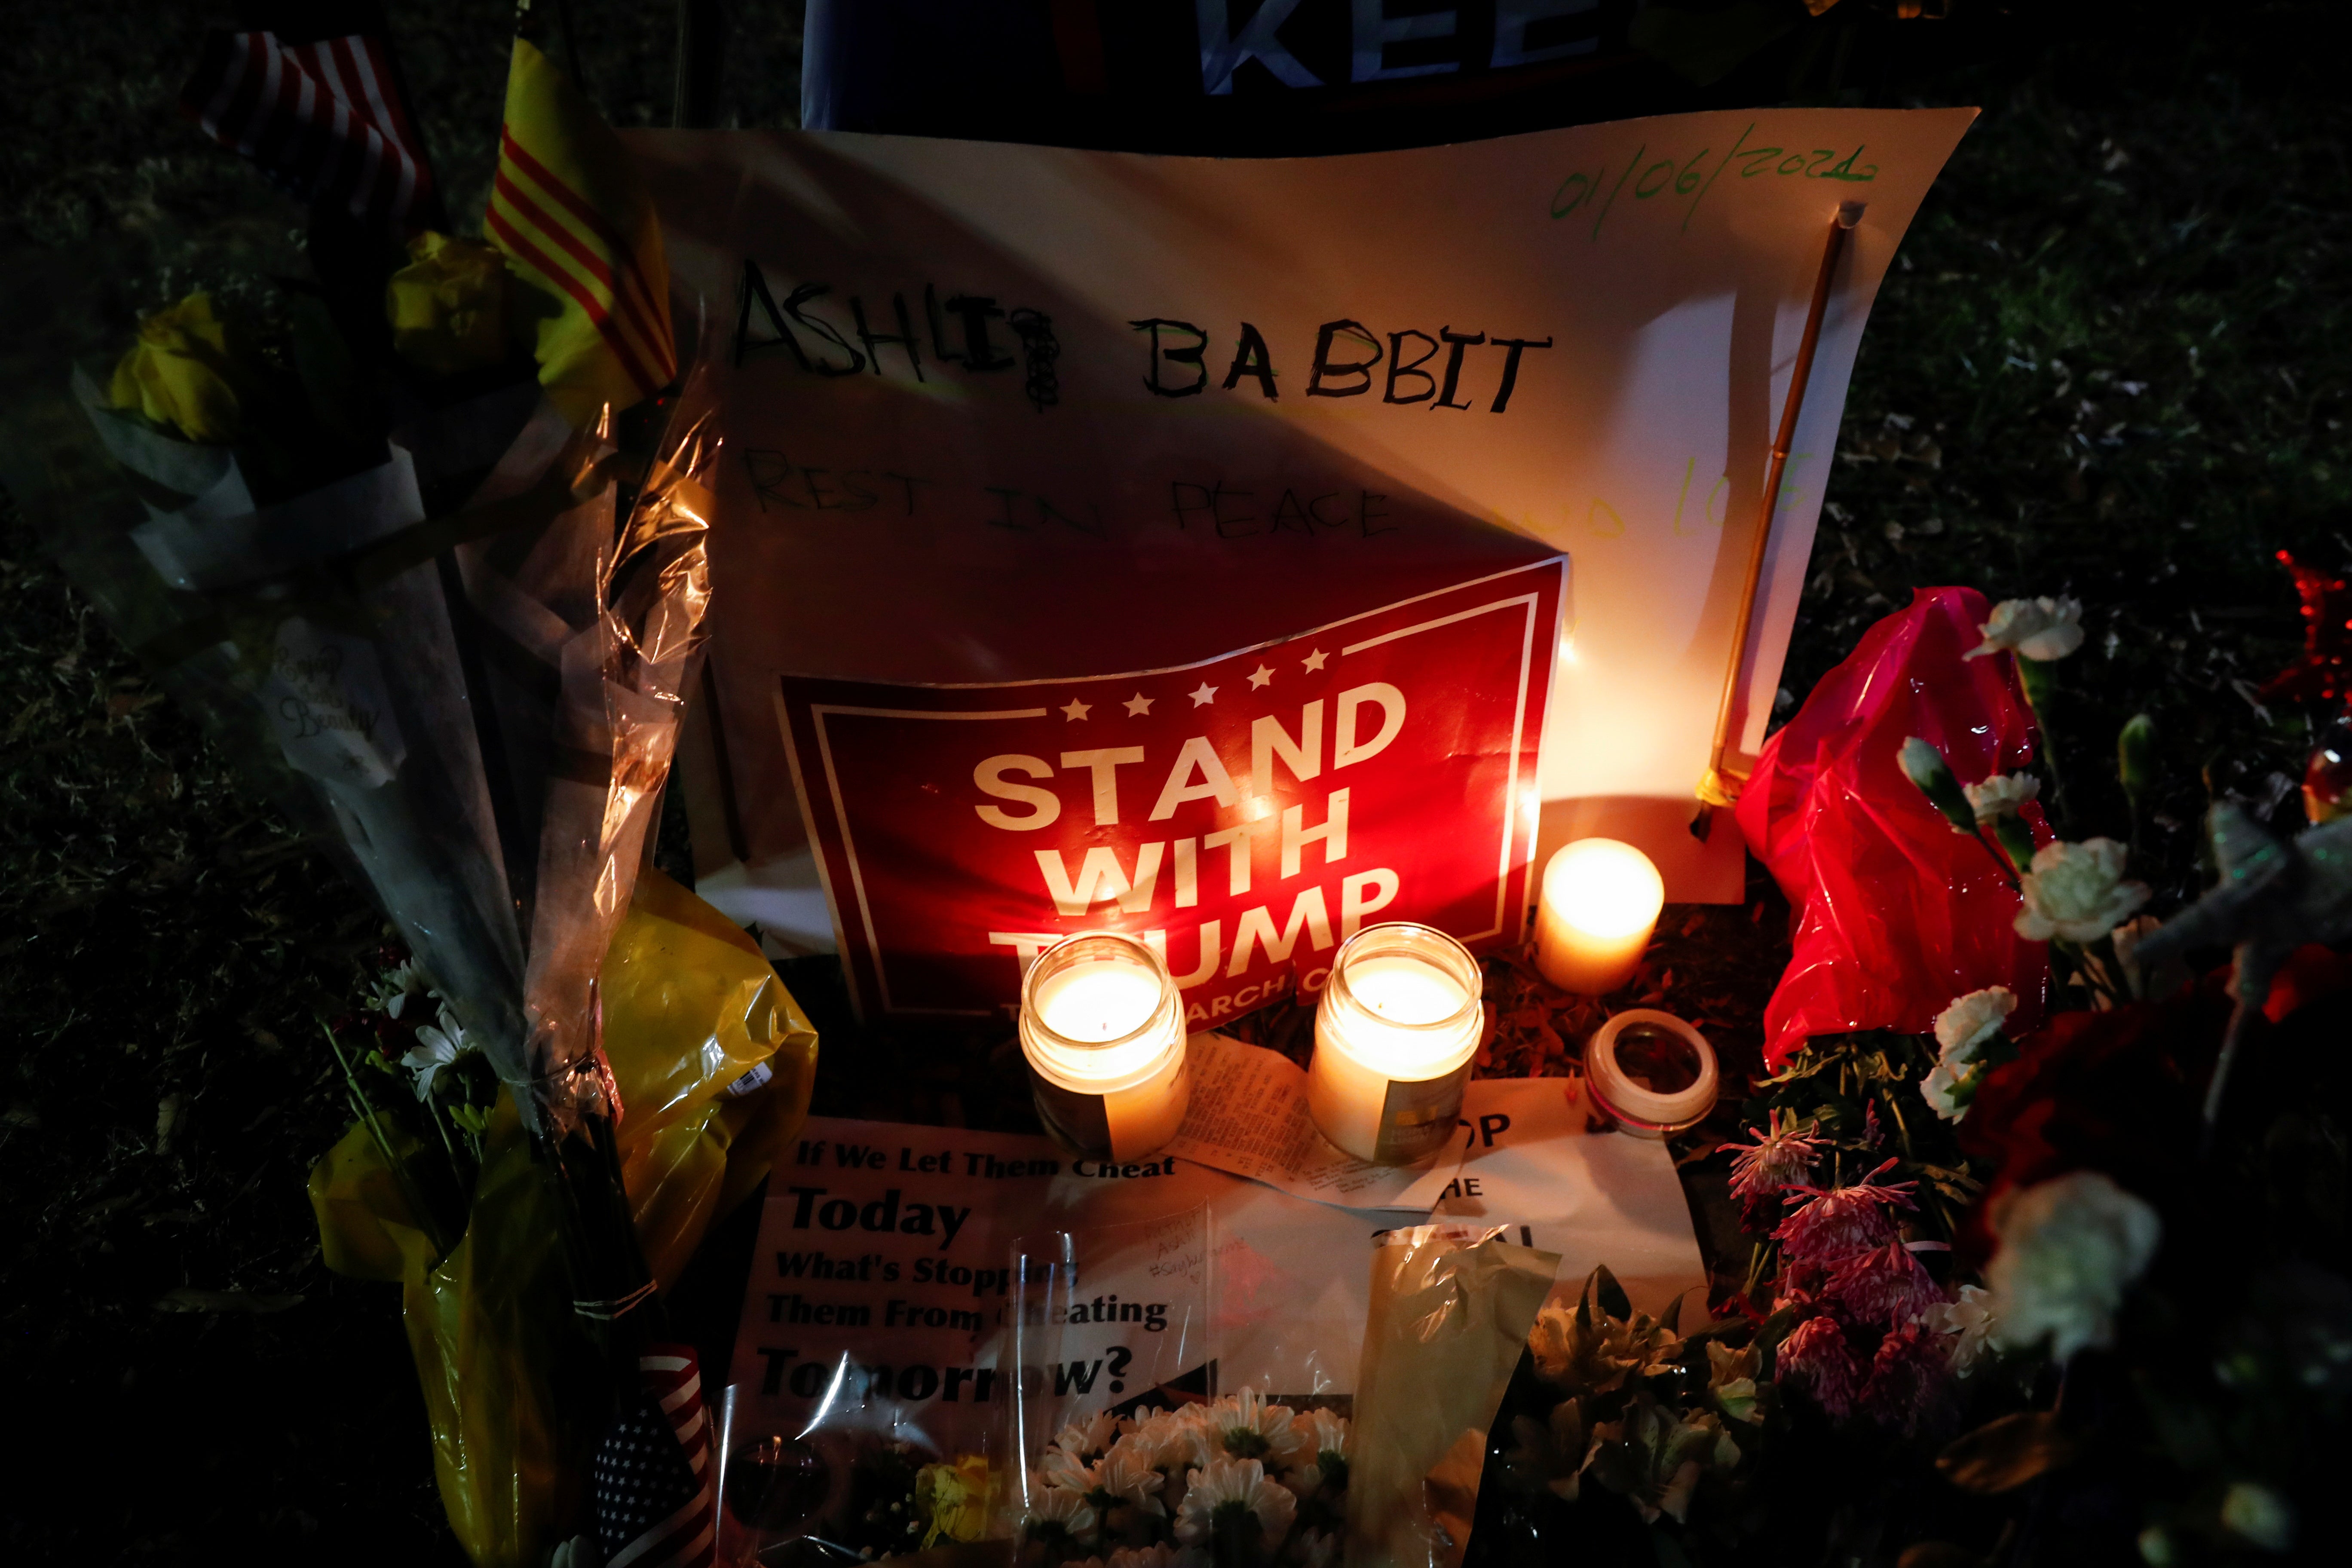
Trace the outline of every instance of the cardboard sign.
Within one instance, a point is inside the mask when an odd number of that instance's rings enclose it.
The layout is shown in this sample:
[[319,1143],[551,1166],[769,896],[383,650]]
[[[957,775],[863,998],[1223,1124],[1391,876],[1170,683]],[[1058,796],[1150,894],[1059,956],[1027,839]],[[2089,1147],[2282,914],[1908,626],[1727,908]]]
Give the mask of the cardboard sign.
[[[703,864],[699,890],[775,937],[826,947],[833,938],[775,706],[782,678],[934,687],[1023,684],[1048,708],[1149,671],[1180,669],[1566,553],[1575,564],[1540,749],[1541,849],[1572,832],[1627,837],[1659,861],[1671,899],[1738,897],[1738,836],[1686,831],[1728,682],[1737,739],[1752,751],[1769,718],[1864,315],[1905,228],[1972,111],[1780,110],[1666,117],[1416,150],[1312,159],[1217,160],[850,134],[635,132],[660,206],[683,321],[701,321],[703,369],[680,405],[728,445],[715,486],[709,787],[690,795]],[[1864,205],[1834,280],[1747,647],[1730,646],[1772,437],[1832,216],[1847,202]],[[994,903],[1034,897],[1034,855],[1006,855]],[[968,744],[954,724],[930,724],[937,780]],[[967,963],[1004,950],[974,943],[950,956]],[[856,924],[839,879],[834,915]]]
[[1452,931],[1475,948],[1520,940],[1536,809],[1537,752],[1563,574],[1558,561],[1477,581],[1195,666],[1061,680],[932,689],[783,679],[781,691],[795,783],[821,853],[848,978],[869,1018],[983,1015],[1015,1002],[1024,961],[1066,934],[1106,928],[1141,935],[1164,955],[1198,1030],[1292,991],[1318,990],[1334,948],[1367,922],[1410,920]]

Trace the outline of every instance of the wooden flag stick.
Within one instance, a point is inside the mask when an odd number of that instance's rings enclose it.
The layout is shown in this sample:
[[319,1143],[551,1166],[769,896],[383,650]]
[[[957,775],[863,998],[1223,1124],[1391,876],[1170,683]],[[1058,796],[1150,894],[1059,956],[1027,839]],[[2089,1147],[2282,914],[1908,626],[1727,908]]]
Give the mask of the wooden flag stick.
[[[1734,803],[1750,771],[1731,760],[1736,756],[1730,733],[1734,707],[1782,479],[1810,379],[1835,270],[1848,235],[1863,216],[1864,204],[1845,203],[1837,209],[1828,231],[1778,431],[1771,450],[1744,580],[1727,669],[1716,722],[1708,770],[1698,785],[1697,795],[1707,808]],[[1693,825],[1694,833],[1704,839],[1712,811],[1704,808]]]

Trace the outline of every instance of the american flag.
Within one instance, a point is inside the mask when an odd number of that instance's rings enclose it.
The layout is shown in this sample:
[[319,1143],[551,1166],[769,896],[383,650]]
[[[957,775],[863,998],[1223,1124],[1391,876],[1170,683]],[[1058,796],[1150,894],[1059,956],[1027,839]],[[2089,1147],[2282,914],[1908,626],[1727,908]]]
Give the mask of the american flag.
[[334,205],[390,228],[413,227],[412,216],[431,213],[435,207],[431,170],[403,104],[388,51],[381,39],[363,34],[289,44],[272,32],[214,32],[207,34],[195,75],[182,93],[182,110],[212,138],[252,161],[271,177],[315,205]]
[[607,1568],[709,1568],[716,1552],[716,1514],[709,1435],[695,1351],[687,1345],[648,1344],[639,1358],[639,1387],[602,1441],[593,1468],[598,1536]]

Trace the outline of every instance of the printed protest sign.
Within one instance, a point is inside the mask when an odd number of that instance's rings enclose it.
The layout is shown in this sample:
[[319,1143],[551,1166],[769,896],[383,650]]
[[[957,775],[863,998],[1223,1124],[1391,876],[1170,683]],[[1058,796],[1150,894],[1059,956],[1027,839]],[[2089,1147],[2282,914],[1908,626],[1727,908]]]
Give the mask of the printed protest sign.
[[[1544,844],[1571,831],[1629,837],[1659,862],[1672,899],[1738,897],[1738,836],[1686,832],[1730,671],[1734,740],[1753,750],[1769,714],[1864,316],[1902,234],[1971,111],[1777,110],[1661,118],[1432,148],[1323,158],[1213,160],[851,134],[639,132],[632,139],[659,200],[682,320],[701,320],[703,369],[680,403],[728,444],[713,487],[713,655],[695,841],[740,864],[702,867],[708,896],[783,941],[833,942],[775,702],[784,679],[912,686],[1068,684],[1119,672],[1178,670],[1566,553],[1574,565],[1539,750]],[[1747,647],[1731,647],[1771,441],[1833,214],[1864,205],[1834,280]],[[1004,856],[998,903],[1029,898],[1034,857]],[[989,927],[971,927],[938,973],[985,959]],[[935,777],[962,740],[934,724]],[[1470,818],[1431,812],[1425,832],[1451,835]],[[847,935],[849,891],[835,880],[834,910]]]
[[[813,1117],[777,1169],[763,1212],[730,1377],[730,1446],[778,1435],[822,1440],[846,1452],[872,1439],[908,1440],[937,1455],[992,1451],[1009,1427],[1007,1407],[1020,1376],[1066,1408],[1104,1409],[1213,1363],[1223,1384],[1305,1393],[1347,1392],[1354,1375],[1376,1217],[1300,1198],[1172,1155],[1120,1165],[1072,1158],[1044,1138]],[[1071,1238],[1062,1318],[1039,1336],[1059,1364],[1022,1373],[1007,1356],[1016,1289],[1014,1250],[1050,1257],[1058,1236]]]
[[869,1016],[984,1016],[1015,1001],[1024,961],[1069,932],[1116,928],[1141,935],[1165,956],[1197,1030],[1295,990],[1318,990],[1335,946],[1368,921],[1412,920],[1452,931],[1475,948],[1520,939],[1536,808],[1537,751],[1563,572],[1556,561],[1496,575],[1194,666],[1053,681],[922,688],[784,679],[781,692],[795,779],[838,915],[845,970]]

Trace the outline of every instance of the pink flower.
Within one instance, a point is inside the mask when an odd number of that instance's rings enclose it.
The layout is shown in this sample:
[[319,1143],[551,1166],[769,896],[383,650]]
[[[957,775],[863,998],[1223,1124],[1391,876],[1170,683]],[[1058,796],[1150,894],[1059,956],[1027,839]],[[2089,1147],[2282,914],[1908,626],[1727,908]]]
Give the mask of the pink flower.
[[1888,1205],[1914,1208],[1914,1182],[1875,1185],[1875,1179],[1898,1163],[1890,1158],[1856,1184],[1830,1190],[1797,1185],[1790,1190],[1810,1195],[1772,1234],[1790,1256],[1810,1261],[1834,1262],[1893,1240],[1895,1227],[1885,1211]]
[[1937,1425],[1949,1412],[1952,1379],[1948,1351],[1940,1331],[1916,1319],[1886,1333],[1874,1357],[1859,1400],[1864,1409],[1883,1424],[1912,1436],[1924,1426]]
[[1865,1369],[1836,1321],[1825,1314],[1803,1321],[1780,1344],[1775,1364],[1780,1381],[1806,1391],[1831,1416],[1841,1419],[1851,1414],[1863,1385]]
[[1836,1266],[1826,1292],[1853,1320],[1887,1327],[1908,1322],[1946,1303],[1947,1295],[1919,1262],[1915,1253],[1898,1239],[1851,1257]]
[[1736,1196],[1748,1200],[1776,1194],[1781,1188],[1797,1184],[1811,1173],[1819,1157],[1816,1141],[1809,1134],[1813,1123],[1798,1124],[1792,1117],[1784,1126],[1782,1110],[1772,1110],[1766,1129],[1751,1129],[1757,1141],[1751,1145],[1734,1146],[1730,1191]]

